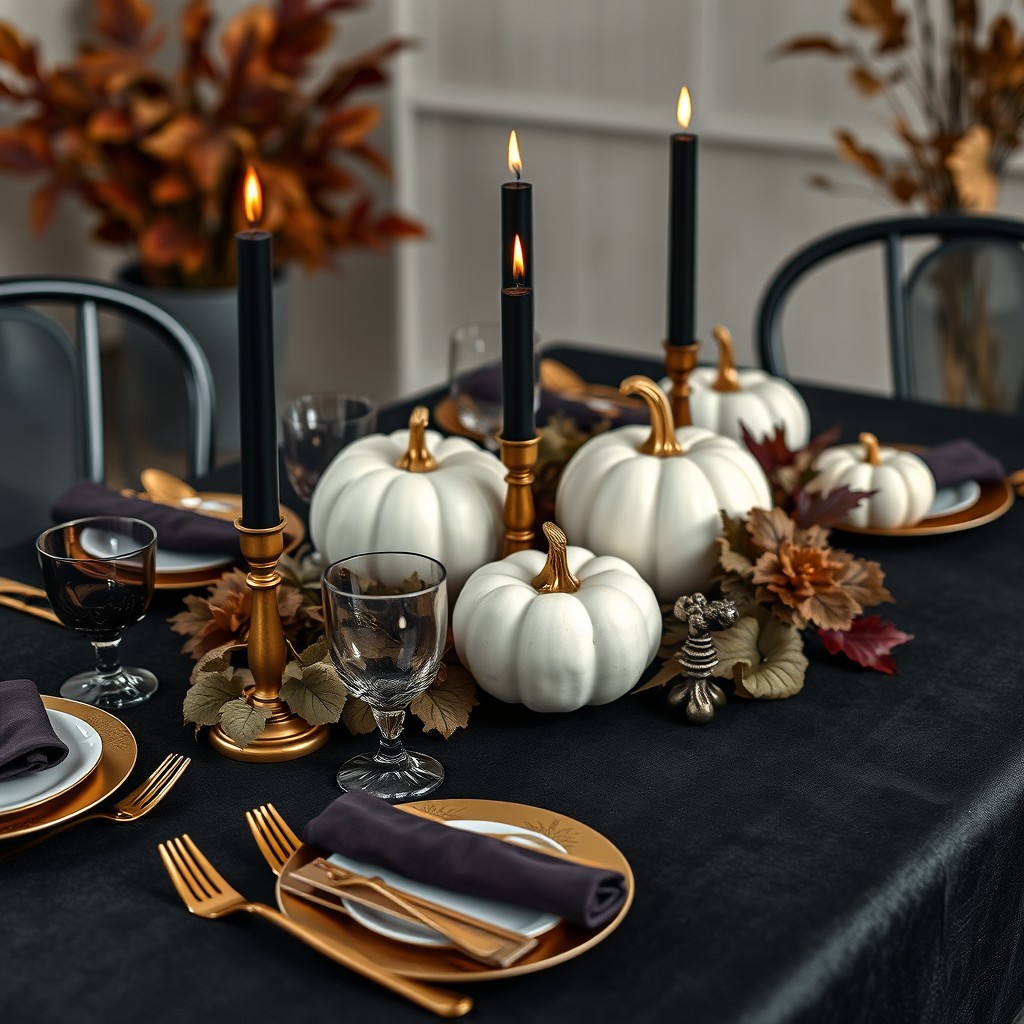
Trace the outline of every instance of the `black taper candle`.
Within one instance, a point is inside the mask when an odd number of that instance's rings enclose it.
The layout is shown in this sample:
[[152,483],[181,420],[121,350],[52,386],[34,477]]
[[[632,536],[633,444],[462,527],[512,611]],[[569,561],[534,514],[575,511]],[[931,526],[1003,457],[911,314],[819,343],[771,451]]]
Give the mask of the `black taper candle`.
[[502,399],[503,417],[502,440],[521,441],[532,439],[535,435],[534,414],[534,396],[535,390],[533,340],[534,336],[534,315],[533,292],[530,288],[519,286],[501,289],[502,371]]
[[[519,286],[533,288],[533,215],[532,198],[533,188],[531,183],[519,180],[522,169],[522,165],[516,133],[511,131],[508,145],[508,167],[516,176],[516,180],[501,184],[501,289]],[[523,250],[528,257],[521,277],[516,277],[513,269],[514,241],[518,234]]]
[[251,529],[275,528],[281,520],[279,490],[276,399],[272,319],[272,237],[270,233],[254,229],[237,233],[239,368],[242,501],[242,526]]
[[[695,342],[696,218],[696,205],[698,162],[698,137],[694,134],[682,132],[671,136],[670,220],[667,341],[673,345],[688,345]],[[686,103],[688,108],[689,97],[687,92]]]

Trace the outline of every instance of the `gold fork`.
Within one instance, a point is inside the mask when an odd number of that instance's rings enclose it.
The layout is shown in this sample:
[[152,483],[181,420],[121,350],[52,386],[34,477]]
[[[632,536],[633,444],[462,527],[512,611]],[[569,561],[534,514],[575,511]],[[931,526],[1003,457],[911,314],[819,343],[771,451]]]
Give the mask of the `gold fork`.
[[440,1016],[455,1017],[465,1015],[473,1006],[469,997],[421,983],[387,970],[356,949],[326,938],[299,924],[267,905],[250,901],[230,886],[187,834],[158,845],[160,856],[176,890],[190,912],[205,919],[218,919],[236,912],[248,912],[264,918],[336,962]]
[[57,825],[34,836],[10,851],[4,850],[0,860],[5,860],[59,833],[90,820],[104,820],[116,823],[124,823],[136,821],[148,814],[170,791],[191,763],[191,758],[178,754],[169,754],[138,787],[107,810],[98,810]]
[[64,625],[54,612],[48,606],[39,606],[28,603],[24,598],[46,599],[46,592],[40,588],[26,584],[19,581],[4,577],[0,577],[0,605],[14,609],[52,622],[58,625]]
[[[326,877],[335,896],[341,889],[352,900],[387,912],[435,931],[452,945],[472,958],[493,966],[509,967],[537,946],[535,939],[392,888],[380,879],[355,874],[325,862],[324,874],[315,884]],[[273,805],[267,804],[246,812],[246,820],[261,852],[274,873],[279,876],[286,860],[299,848],[300,841]],[[286,890],[306,897],[307,889],[291,886]],[[328,902],[333,909],[339,909],[335,903]]]

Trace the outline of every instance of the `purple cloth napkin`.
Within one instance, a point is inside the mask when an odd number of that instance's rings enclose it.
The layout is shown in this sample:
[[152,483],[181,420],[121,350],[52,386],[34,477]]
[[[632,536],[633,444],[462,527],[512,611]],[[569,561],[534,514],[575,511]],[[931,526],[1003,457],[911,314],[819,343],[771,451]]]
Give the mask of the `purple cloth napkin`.
[[933,473],[937,489],[973,480],[983,483],[1002,480],[1007,475],[1001,462],[967,439],[959,439],[926,449],[919,455]]
[[123,495],[105,486],[82,480],[74,485],[57,499],[51,511],[54,522],[64,522],[85,517],[111,515],[133,517],[147,522],[158,532],[158,547],[168,550],[196,553],[239,554],[238,534],[232,522]]
[[401,873],[406,877],[452,890],[547,911],[588,928],[601,927],[616,915],[626,899],[625,878],[618,872],[579,865],[402,812],[381,799],[354,790],[334,800],[323,812],[308,823],[302,835],[305,842]]
[[58,764],[68,755],[68,748],[54,733],[35,684],[27,679],[0,680],[0,780],[9,779],[30,772],[42,771]]

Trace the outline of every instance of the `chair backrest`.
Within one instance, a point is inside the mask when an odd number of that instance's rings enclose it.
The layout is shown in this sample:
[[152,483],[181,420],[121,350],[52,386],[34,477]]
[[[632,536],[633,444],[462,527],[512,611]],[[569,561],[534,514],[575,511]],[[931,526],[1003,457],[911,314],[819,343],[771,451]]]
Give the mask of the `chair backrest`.
[[[214,385],[207,359],[191,332],[158,305],[124,287],[79,278],[27,277],[0,279],[0,402],[7,405],[0,419],[6,452],[2,460],[4,494],[17,493],[31,509],[31,497],[21,489],[35,478],[35,502],[50,500],[76,478],[103,482],[105,475],[104,423],[100,335],[100,310],[142,323],[172,351],[183,371],[188,410],[185,464],[190,475],[202,475],[211,469],[214,452]],[[73,342],[57,320],[31,307],[73,306],[77,337]],[[32,450],[18,446],[19,431],[26,431],[39,411],[45,410],[45,419],[37,431],[19,435],[33,440]],[[52,445],[60,442],[71,455],[71,471],[56,455]]]
[[[1015,392],[1001,407],[987,381],[1015,365],[1024,349],[1024,336],[1008,323],[1018,324],[1016,315],[1004,319],[1002,352],[995,351],[992,317],[993,270],[997,262],[1001,269],[1000,311],[1017,306],[1024,321],[1024,221],[1002,217],[961,214],[934,214],[883,218],[824,235],[801,248],[776,270],[761,298],[755,324],[760,360],[769,372],[785,376],[787,371],[781,326],[782,313],[793,288],[804,275],[835,256],[868,246],[880,246],[884,256],[884,295],[893,387],[898,397],[919,398],[991,408],[1012,408],[1019,398]],[[937,244],[906,272],[904,247],[907,239],[935,239]]]

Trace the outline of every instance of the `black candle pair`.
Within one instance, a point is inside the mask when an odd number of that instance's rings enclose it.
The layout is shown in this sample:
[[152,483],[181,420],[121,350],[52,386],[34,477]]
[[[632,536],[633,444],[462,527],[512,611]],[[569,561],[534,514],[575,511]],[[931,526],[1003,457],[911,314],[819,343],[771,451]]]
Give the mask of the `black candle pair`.
[[532,284],[533,255],[532,248],[532,184],[520,180],[522,165],[515,131],[510,134],[508,152],[509,169],[516,175],[516,180],[501,185],[502,281],[501,302],[503,439],[507,441],[525,441],[535,437],[534,402],[536,386],[534,360],[534,302]]

